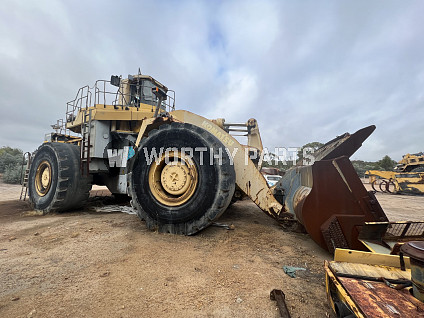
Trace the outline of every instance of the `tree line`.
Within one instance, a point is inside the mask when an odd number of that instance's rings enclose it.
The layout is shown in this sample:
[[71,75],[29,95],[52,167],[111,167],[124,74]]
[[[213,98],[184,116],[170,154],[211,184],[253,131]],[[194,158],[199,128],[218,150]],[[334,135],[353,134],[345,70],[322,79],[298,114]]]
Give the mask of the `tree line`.
[[21,149],[13,148],[7,146],[0,148],[0,173],[2,176],[2,181],[6,183],[13,184],[17,184],[21,183],[21,175],[23,167],[22,168],[23,158],[23,153]]
[[[391,159],[387,154],[381,160],[373,162],[372,161],[352,160],[353,166],[359,177],[364,177],[366,171],[371,170],[389,171],[393,171],[397,163],[396,161]],[[300,148],[297,154],[297,160],[298,164],[302,164],[303,156],[303,152],[304,148],[312,148],[315,150],[317,150],[325,144],[318,142],[312,142],[306,144]],[[277,165],[275,164],[264,161],[263,163],[263,167],[267,167],[276,168],[280,169],[281,171],[285,171],[289,169],[294,166],[293,161],[290,160],[283,164],[280,161]]]

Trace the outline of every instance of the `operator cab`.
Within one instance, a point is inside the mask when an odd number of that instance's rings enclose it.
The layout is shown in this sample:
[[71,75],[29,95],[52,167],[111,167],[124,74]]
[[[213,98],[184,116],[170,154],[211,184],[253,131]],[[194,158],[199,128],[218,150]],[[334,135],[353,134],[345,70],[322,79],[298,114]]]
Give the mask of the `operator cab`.
[[118,92],[119,96],[118,105],[122,106],[139,107],[144,104],[155,106],[160,105],[161,112],[166,110],[166,106],[170,106],[170,100],[175,101],[173,97],[168,95],[168,88],[150,76],[140,74],[136,75],[128,75],[128,79],[122,79],[117,76],[111,76],[111,84],[118,87]]

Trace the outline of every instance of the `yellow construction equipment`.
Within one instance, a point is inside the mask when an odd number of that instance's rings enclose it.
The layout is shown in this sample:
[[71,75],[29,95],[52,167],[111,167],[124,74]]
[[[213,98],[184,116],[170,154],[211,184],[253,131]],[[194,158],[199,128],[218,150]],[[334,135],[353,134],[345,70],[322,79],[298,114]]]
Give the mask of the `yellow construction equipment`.
[[345,249],[336,249],[333,261],[325,261],[326,289],[329,303],[337,317],[424,317],[424,261],[424,222],[370,222],[358,227],[360,240],[370,251],[361,251]]
[[[230,203],[244,196],[250,197],[261,210],[287,227],[302,226],[320,246],[331,251],[338,247],[362,248],[356,232],[352,231],[353,226],[368,221],[388,221],[386,216],[372,192],[367,192],[355,172],[349,158],[374,130],[375,126],[366,127],[353,134],[346,133],[332,140],[315,152],[313,165],[295,167],[288,171],[278,184],[270,188],[260,172],[263,148],[257,121],[251,118],[246,123],[228,123],[222,118],[211,120],[185,110],[175,110],[175,93],[153,78],[139,73],[124,79],[118,76],[112,76],[110,81],[98,80],[93,87],[85,86],[79,90],[74,100],[67,104],[66,118],[52,127],[57,131],[48,135],[33,157],[29,173],[29,198],[34,208],[45,212],[70,210],[81,206],[87,201],[91,184],[104,185],[115,195],[128,195],[139,217],[145,221],[148,228],[162,232],[191,235],[210,225],[226,210]],[[242,145],[234,137],[241,134],[247,138],[247,145]]]
[[424,172],[408,172],[386,171],[370,170],[365,173],[369,178],[372,188],[377,192],[383,192],[397,194],[410,194],[419,195],[424,194]]
[[398,163],[395,168],[395,171],[402,172],[424,172],[424,153],[420,152],[421,153],[411,154],[407,154],[403,156],[403,157]]

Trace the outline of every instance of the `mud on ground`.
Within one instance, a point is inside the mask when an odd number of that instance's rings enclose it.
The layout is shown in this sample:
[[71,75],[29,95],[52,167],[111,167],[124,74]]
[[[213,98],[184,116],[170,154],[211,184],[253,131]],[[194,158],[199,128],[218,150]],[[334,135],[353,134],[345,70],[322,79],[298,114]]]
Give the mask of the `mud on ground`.
[[[269,300],[269,293],[274,288],[282,289],[286,295],[288,307],[293,317],[325,317],[331,314],[327,304],[324,283],[323,261],[332,257],[320,248],[305,234],[284,232],[276,222],[267,216],[248,200],[235,203],[218,222],[234,225],[235,229],[231,230],[213,226],[194,236],[188,237],[150,232],[136,216],[122,213],[98,213],[87,208],[81,211],[43,216],[30,212],[26,203],[15,200],[0,201],[0,317],[230,317],[277,317],[276,303]],[[377,195],[384,208],[397,214],[424,218],[424,197],[407,197],[398,202],[395,196]],[[282,268],[283,264],[307,268],[295,278],[287,277]],[[98,199],[92,198],[92,204],[97,204]],[[402,204],[403,208],[392,206]]]

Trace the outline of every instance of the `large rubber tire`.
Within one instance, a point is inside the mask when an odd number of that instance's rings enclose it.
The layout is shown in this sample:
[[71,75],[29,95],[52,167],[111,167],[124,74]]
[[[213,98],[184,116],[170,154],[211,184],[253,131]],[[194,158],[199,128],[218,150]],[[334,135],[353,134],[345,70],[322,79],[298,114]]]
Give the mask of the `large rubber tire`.
[[375,179],[377,180],[374,180],[371,184],[372,189],[376,192],[380,192],[380,189],[379,191],[378,186],[381,184],[376,181],[380,179]]
[[[191,235],[207,227],[225,211],[229,205],[233,196],[235,188],[235,173],[234,168],[224,147],[218,139],[202,128],[186,123],[173,123],[160,126],[158,130],[154,130],[140,143],[137,154],[132,163],[132,169],[129,175],[129,192],[132,198],[132,204],[140,218],[145,221],[149,229],[167,233]],[[200,164],[200,152],[194,151],[192,159],[197,169],[198,177],[198,182],[195,192],[186,202],[179,206],[169,206],[158,201],[152,193],[148,180],[149,169],[151,165],[147,162],[144,148],[150,153],[154,147],[157,151],[173,147],[179,149],[189,147],[193,148],[200,147],[208,148],[203,154],[203,165]],[[220,147],[222,152],[222,161],[220,165],[217,158],[210,159],[211,149],[214,155],[218,155]]]
[[[29,197],[32,207],[36,210],[40,210],[46,212],[59,212],[78,208],[84,205],[88,199],[91,186],[90,177],[81,175],[80,164],[80,152],[78,146],[70,144],[69,143],[45,143],[39,147],[32,161],[29,174],[28,187]],[[36,189],[36,180],[37,169],[44,164],[49,164],[51,168],[51,183],[49,189],[44,195],[40,195]]]
[[387,193],[388,180],[382,180],[380,184],[379,183],[379,188],[381,192]]

